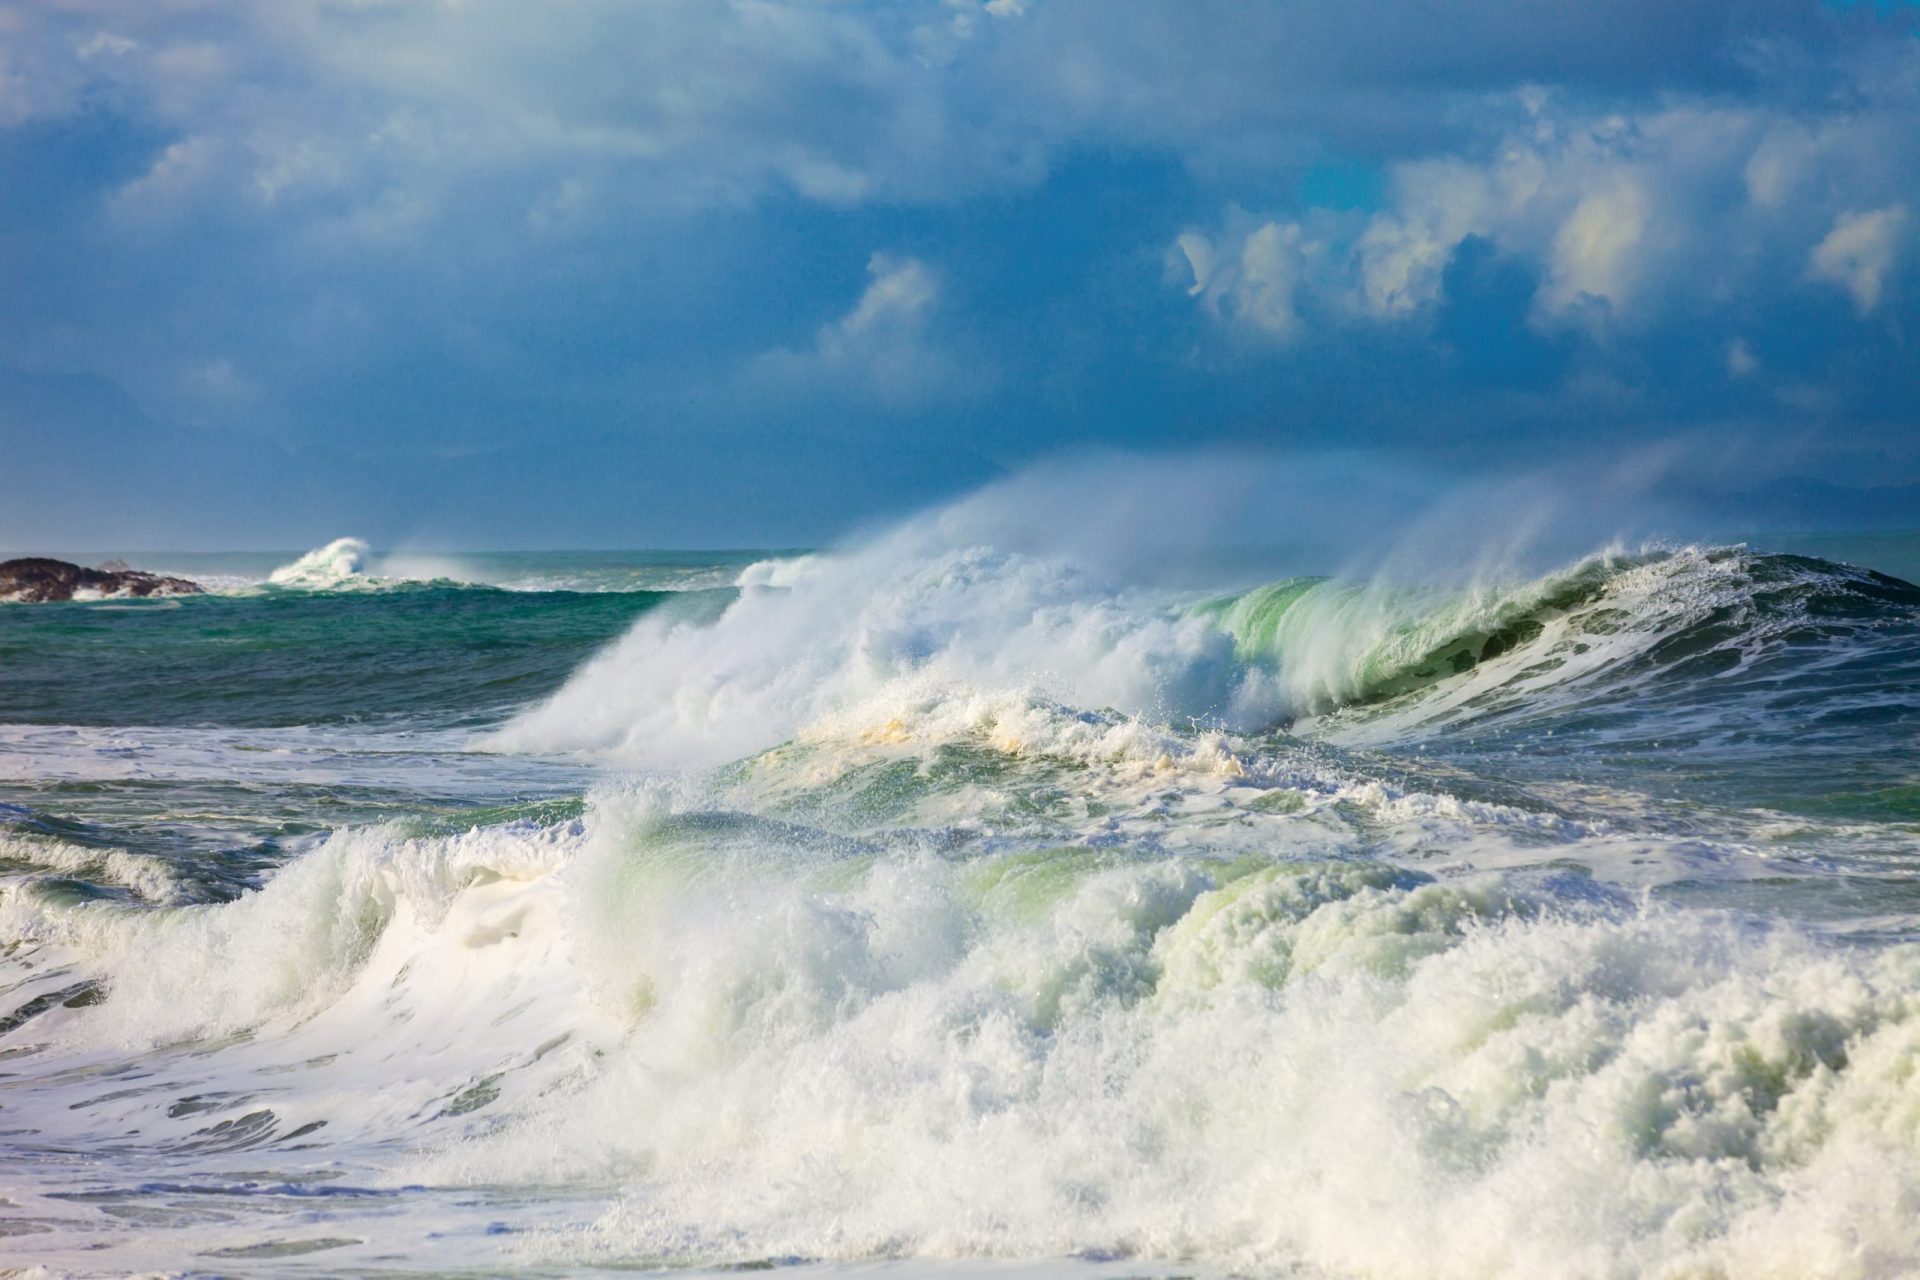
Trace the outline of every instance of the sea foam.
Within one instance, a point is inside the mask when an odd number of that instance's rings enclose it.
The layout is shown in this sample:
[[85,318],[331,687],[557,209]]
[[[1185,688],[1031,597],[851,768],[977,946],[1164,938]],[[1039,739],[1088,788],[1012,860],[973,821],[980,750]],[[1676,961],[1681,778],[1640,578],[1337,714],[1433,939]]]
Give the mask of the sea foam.
[[[110,985],[105,1004],[44,1015],[32,1034],[68,1064],[123,1048],[245,1037],[216,1056],[149,1057],[143,1089],[108,1097],[84,1076],[48,1080],[48,1136],[189,1141],[217,1115],[181,1108],[180,1097],[224,1096],[282,1136],[325,1121],[329,1148],[381,1182],[621,1189],[587,1224],[525,1236],[512,1249],[524,1261],[746,1262],[768,1257],[1137,1255],[1240,1270],[1383,1276],[1893,1275],[1920,1252],[1920,1114],[1909,1085],[1920,1042],[1920,947],[1838,948],[1795,929],[1711,912],[1671,912],[1563,872],[1436,874],[1329,851],[1225,860],[1087,843],[946,854],[920,838],[866,845],[720,811],[689,793],[609,791],[584,822],[422,839],[374,829],[339,836],[239,903],[159,912],[16,901],[9,924]],[[1497,814],[1432,814],[1459,849],[1500,833]],[[1270,849],[1327,821],[1309,811],[1261,816]]]

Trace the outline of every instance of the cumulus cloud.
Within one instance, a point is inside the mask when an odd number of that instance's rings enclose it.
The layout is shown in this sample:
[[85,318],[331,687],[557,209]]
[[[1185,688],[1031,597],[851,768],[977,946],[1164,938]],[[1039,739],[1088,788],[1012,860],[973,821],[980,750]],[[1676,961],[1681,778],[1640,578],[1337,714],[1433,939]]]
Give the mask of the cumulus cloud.
[[929,309],[937,302],[939,290],[933,272],[920,260],[876,252],[868,262],[868,271],[872,279],[853,310],[821,331],[819,345],[822,353],[832,358],[843,358],[847,353],[873,341],[875,337],[917,329]]
[[1908,212],[1904,205],[1893,205],[1868,212],[1841,212],[1831,230],[1811,251],[1806,272],[1811,278],[1838,285],[1847,291],[1860,315],[1867,316],[1879,308],[1886,278],[1895,264],[1908,220]]
[[1517,115],[1480,154],[1413,159],[1389,166],[1383,205],[1372,212],[1310,208],[1263,220],[1229,208],[1218,233],[1187,229],[1174,246],[1192,265],[1194,295],[1211,316],[1280,339],[1298,338],[1303,308],[1335,321],[1389,324],[1432,313],[1443,300],[1448,267],[1470,238],[1525,266],[1535,281],[1530,318],[1535,326],[1627,331],[1684,314],[1734,305],[1767,305],[1785,296],[1799,276],[1781,263],[1807,261],[1805,276],[1846,288],[1863,318],[1876,310],[1887,278],[1899,267],[1908,213],[1898,202],[1863,214],[1836,204],[1908,184],[1920,161],[1920,111],[1904,100],[1808,123],[1775,108],[1664,106],[1637,113],[1590,113],[1527,90],[1511,99]]
[[1647,234],[1650,211],[1649,195],[1631,176],[1621,175],[1608,185],[1583,196],[1555,231],[1548,259],[1548,280],[1539,300],[1548,313],[1566,313],[1590,299],[1618,307],[1627,305],[1636,286],[1642,244]]
[[869,281],[853,308],[818,328],[810,350],[779,349],[761,356],[756,363],[761,376],[783,385],[801,388],[827,388],[894,405],[907,405],[937,392],[955,389],[958,365],[929,339],[929,321],[941,297],[938,274],[920,259],[877,251],[868,262]]
[[1248,328],[1282,342],[1298,335],[1302,325],[1296,302],[1305,277],[1323,251],[1323,245],[1307,236],[1300,224],[1268,222],[1250,226],[1244,214],[1235,213],[1228,227],[1213,236],[1193,228],[1179,235],[1174,245],[1192,280],[1187,292],[1217,318]]

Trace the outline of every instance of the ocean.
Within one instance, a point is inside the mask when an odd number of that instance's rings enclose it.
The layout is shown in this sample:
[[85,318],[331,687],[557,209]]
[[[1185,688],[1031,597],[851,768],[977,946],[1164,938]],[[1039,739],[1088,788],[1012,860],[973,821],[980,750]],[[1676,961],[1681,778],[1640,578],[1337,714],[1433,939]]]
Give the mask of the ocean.
[[1446,574],[1350,570],[1252,551],[1137,570],[946,511],[819,552],[377,555],[350,539],[305,554],[125,555],[134,565],[203,581],[207,596],[0,606],[0,1266],[61,1275],[553,1275],[778,1268],[803,1276],[1882,1277],[1920,1274],[1920,586],[1920,533],[1609,544],[1517,569],[1511,556]]

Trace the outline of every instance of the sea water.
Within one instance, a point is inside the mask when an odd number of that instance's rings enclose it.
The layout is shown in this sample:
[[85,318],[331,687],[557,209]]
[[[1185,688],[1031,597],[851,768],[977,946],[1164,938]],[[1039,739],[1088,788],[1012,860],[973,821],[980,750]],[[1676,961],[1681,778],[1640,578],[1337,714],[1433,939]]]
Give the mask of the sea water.
[[306,554],[133,557],[213,585],[205,597],[0,607],[0,1265],[64,1274],[476,1274],[787,1267],[801,1274],[1866,1277],[1920,1272],[1920,598],[1920,537],[1611,544],[1521,573],[1137,573],[945,512],[821,553],[378,556],[349,538]]

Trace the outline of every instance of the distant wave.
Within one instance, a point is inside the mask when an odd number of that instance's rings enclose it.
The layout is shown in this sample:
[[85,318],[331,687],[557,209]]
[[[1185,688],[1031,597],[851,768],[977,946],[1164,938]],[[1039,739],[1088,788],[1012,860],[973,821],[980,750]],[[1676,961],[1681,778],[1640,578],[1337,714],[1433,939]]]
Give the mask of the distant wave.
[[270,575],[268,581],[277,586],[325,589],[337,587],[350,579],[363,577],[370,548],[364,540],[351,537],[343,537],[308,552],[289,564],[276,569]]
[[375,553],[365,539],[343,536],[272,570],[264,580],[223,578],[217,585],[226,594],[264,590],[320,592],[391,590],[423,587],[509,591],[530,594],[589,594],[703,591],[732,588],[740,574],[737,561],[721,553],[711,563],[670,553],[656,562],[641,552],[628,557],[590,554],[572,561],[563,552],[546,555],[503,555],[396,552]]
[[445,567],[436,564],[425,574],[401,571],[418,566],[398,566],[385,562],[375,565],[368,542],[354,537],[341,537],[307,552],[292,562],[274,569],[263,585],[269,589],[323,592],[382,590],[430,585],[445,587],[484,587],[488,584],[470,583],[438,571]]
[[505,589],[495,584],[468,580],[461,566],[448,560],[425,557],[375,556],[368,542],[356,537],[341,537],[303,554],[295,560],[272,570],[264,583],[250,584],[257,589],[315,592],[388,591],[426,587],[491,590]]

